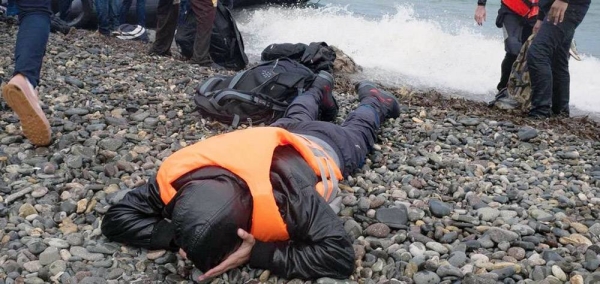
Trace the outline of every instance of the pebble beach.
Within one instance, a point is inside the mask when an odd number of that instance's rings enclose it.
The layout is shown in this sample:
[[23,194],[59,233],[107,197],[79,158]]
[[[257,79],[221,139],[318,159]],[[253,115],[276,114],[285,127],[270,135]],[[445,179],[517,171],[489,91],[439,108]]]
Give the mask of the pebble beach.
[[[264,270],[239,267],[206,283],[413,283],[417,284],[454,283],[488,284],[505,283],[600,283],[600,123],[586,117],[533,120],[489,108],[484,103],[449,97],[435,91],[419,91],[407,87],[387,89],[397,95],[402,105],[401,117],[384,122],[377,142],[364,167],[341,183],[343,205],[339,214],[345,229],[354,240],[356,267],[351,279],[281,279]],[[54,141],[49,147],[34,147],[21,133],[19,121],[4,102],[0,102],[0,283],[190,283],[202,273],[175,252],[153,251],[111,242],[100,231],[103,214],[130,190],[144,183],[170,154],[197,141],[235,129],[203,117],[196,111],[192,97],[196,86],[216,72],[174,58],[147,56],[147,44],[103,37],[90,31],[72,30],[68,35],[51,34],[42,70],[40,97],[53,130]],[[16,26],[0,21],[0,78],[6,82],[12,73]],[[358,103],[350,75],[336,74],[336,97],[341,107],[338,122]]]

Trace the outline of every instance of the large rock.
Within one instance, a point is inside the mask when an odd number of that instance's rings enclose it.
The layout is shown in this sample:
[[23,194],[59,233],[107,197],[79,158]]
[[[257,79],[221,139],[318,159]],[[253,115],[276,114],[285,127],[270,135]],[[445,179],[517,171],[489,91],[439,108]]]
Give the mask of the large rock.
[[441,218],[445,216],[449,216],[451,214],[452,210],[452,206],[444,202],[435,199],[431,199],[429,202],[429,208],[432,215],[436,217]]
[[519,238],[518,234],[514,232],[494,227],[487,230],[486,234],[489,235],[492,240],[496,243],[507,242],[511,243],[510,242],[514,241]]
[[403,205],[398,206],[400,207],[384,208],[378,209],[375,216],[378,221],[385,224],[391,228],[396,229],[401,229],[406,227],[408,223],[408,213],[407,208]]

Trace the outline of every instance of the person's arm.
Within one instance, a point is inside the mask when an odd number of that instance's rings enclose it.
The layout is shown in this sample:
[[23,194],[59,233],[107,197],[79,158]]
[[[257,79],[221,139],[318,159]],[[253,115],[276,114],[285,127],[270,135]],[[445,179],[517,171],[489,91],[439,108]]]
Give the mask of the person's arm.
[[284,219],[287,225],[290,241],[276,242],[264,242],[256,241],[252,250],[249,263],[251,267],[269,269],[272,273],[288,279],[294,278],[309,279],[324,277],[339,278],[348,278],[354,270],[354,252],[350,238],[345,231],[341,221],[320,195],[312,188],[306,188],[294,196],[289,196],[288,207]]
[[486,4],[486,0],[478,0],[474,18],[478,25],[482,26],[484,21],[485,23],[486,19],[486,10],[485,6]]
[[136,246],[152,249],[165,249],[174,251],[178,248],[173,244],[174,234],[174,227],[169,221],[162,217],[161,213],[164,207],[159,194],[158,186],[153,177],[148,183],[129,192],[116,204],[111,206],[104,216],[102,223],[102,233],[110,240]]

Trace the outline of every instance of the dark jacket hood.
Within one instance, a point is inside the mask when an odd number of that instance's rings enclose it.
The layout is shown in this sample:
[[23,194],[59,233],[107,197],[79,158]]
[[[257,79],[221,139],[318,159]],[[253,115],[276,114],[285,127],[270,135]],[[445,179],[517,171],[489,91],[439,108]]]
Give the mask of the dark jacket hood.
[[250,230],[252,211],[252,198],[250,192],[245,183],[231,173],[223,176],[223,168],[213,171],[194,171],[182,177],[173,185],[179,189],[177,194],[169,206],[173,206],[172,220],[176,230],[176,237],[175,241],[186,253],[188,259],[192,261],[197,268],[204,272],[217,265],[236,249],[241,244],[241,240],[237,235],[237,229]]

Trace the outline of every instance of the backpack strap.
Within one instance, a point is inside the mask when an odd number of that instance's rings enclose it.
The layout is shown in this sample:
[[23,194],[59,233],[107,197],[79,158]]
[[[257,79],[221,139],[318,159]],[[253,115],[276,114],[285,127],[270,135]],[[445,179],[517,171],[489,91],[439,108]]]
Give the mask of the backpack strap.
[[234,89],[238,83],[243,77],[245,73],[258,67],[271,64],[271,62],[265,62],[263,63],[258,65],[250,69],[245,70],[237,73],[232,79],[230,82],[230,83],[227,88],[232,89]]
[[246,102],[252,104],[258,105],[265,106],[272,109],[276,111],[285,111],[287,108],[287,104],[276,101],[267,96],[260,96],[243,93],[233,90],[223,90],[209,99],[210,103],[217,109],[221,109],[223,105],[222,102],[228,100],[233,99]]
[[224,78],[216,76],[218,77],[213,77],[209,79],[201,85],[198,91],[200,94],[205,95],[207,94],[207,91],[212,91],[215,85],[224,80],[222,79]]
[[244,71],[238,73],[233,77],[228,86],[228,88],[232,89],[235,88],[236,84],[240,81],[243,76],[248,70],[244,70]]

